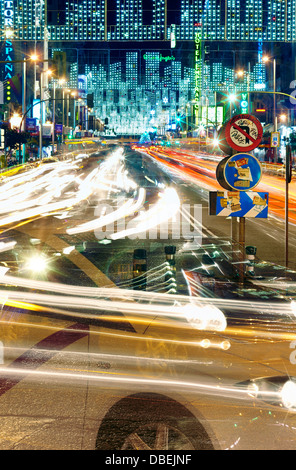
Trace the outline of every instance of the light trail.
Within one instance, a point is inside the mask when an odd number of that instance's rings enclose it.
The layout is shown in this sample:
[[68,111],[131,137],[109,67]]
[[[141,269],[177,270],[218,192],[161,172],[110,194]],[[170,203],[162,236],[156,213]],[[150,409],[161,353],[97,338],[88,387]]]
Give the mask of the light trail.
[[[180,176],[187,178],[192,182],[199,185],[209,191],[217,190],[221,190],[221,187],[216,180],[217,157],[213,159],[211,155],[207,154],[202,155],[187,153],[176,150],[172,151],[168,149],[157,149],[152,147],[151,149],[147,149],[141,148],[141,151],[149,155]],[[269,211],[281,219],[285,219],[285,178],[278,176],[273,176],[263,172],[262,180],[256,188],[256,191],[269,192],[270,196],[269,201]],[[290,209],[289,213],[290,223],[296,224],[296,182],[292,181],[289,186]],[[185,166],[180,166],[180,163]]]
[[[203,330],[224,331],[227,325],[226,319],[223,313],[217,307],[210,304],[210,302],[206,305],[200,305],[196,302],[192,302],[188,297],[185,305],[172,305],[168,306],[154,303],[153,308],[151,304],[143,304],[136,302],[119,301],[115,299],[105,301],[102,297],[99,302],[95,299],[70,296],[64,296],[40,294],[29,292],[21,292],[0,290],[0,301],[3,305],[7,305],[25,310],[40,311],[45,307],[49,309],[53,307],[71,309],[73,310],[69,316],[78,316],[83,317],[88,314],[75,313],[79,308],[88,311],[92,312],[88,317],[94,319],[96,318],[100,320],[109,319],[111,314],[102,315],[98,312],[113,312],[116,314],[123,314],[135,318],[138,316],[153,317],[157,316],[174,320],[188,321],[197,329]],[[61,310],[56,313],[63,313]]]
[[163,193],[159,193],[160,200],[148,210],[139,214],[136,218],[131,221],[128,228],[119,232],[111,234],[110,238],[114,240],[145,232],[150,229],[158,226],[171,219],[176,215],[180,208],[181,203],[177,193],[174,188],[166,188]]
[[[109,287],[85,287],[73,285],[65,285],[58,283],[28,279],[21,277],[17,277],[7,274],[7,268],[0,268],[0,282],[3,287],[6,285],[58,293],[66,298],[71,295],[78,299],[80,297],[83,304],[83,297],[89,297],[94,300],[103,298],[122,299],[123,302],[128,301],[132,302],[136,301],[145,302],[149,301],[170,306],[176,303],[183,304],[193,303],[197,305],[211,304],[223,309],[235,310],[239,309],[252,311],[256,310],[268,314],[271,310],[275,316],[291,315],[294,319],[296,316],[295,302],[284,302],[256,301],[240,299],[206,298],[190,298],[186,295],[173,295],[162,293],[139,291]],[[4,298],[11,292],[3,290],[1,293]],[[291,286],[295,288],[295,284],[291,282]]]
[[[108,385],[117,384],[149,386],[153,386],[155,392],[155,387],[169,389],[186,389],[187,392],[197,392],[217,395],[235,399],[244,399],[253,402],[255,391],[251,392],[248,386],[242,387],[231,385],[223,385],[220,383],[209,383],[193,381],[164,379],[159,377],[153,378],[149,378],[142,376],[138,373],[136,377],[127,374],[97,370],[96,371],[86,370],[82,373],[78,371],[76,372],[48,370],[38,370],[17,368],[9,369],[9,367],[0,367],[0,374],[6,377],[22,376],[43,379],[62,379],[64,382],[66,379],[85,380],[96,382],[108,382]],[[281,388],[279,391],[260,390],[260,398],[263,400],[274,400],[281,404],[283,397]]]
[[67,233],[72,235],[73,234],[87,232],[92,230],[96,230],[116,221],[126,217],[138,211],[143,205],[145,201],[146,196],[146,192],[144,188],[139,188],[138,199],[135,201],[132,199],[127,200],[122,206],[110,213],[92,221],[85,223],[71,229],[67,229]]

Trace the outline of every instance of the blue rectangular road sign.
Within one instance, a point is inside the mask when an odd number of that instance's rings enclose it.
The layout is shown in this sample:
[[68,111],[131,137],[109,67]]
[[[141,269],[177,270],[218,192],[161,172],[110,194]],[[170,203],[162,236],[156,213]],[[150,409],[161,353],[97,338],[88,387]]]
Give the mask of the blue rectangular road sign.
[[224,217],[235,217],[258,218],[268,218],[268,211],[269,193],[249,191],[218,191],[216,192],[210,192],[210,215],[214,215]]

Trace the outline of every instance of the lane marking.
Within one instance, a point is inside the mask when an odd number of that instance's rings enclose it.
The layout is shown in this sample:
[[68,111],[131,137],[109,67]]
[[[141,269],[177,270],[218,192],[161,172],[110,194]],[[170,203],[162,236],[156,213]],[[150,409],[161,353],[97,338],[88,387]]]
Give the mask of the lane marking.
[[[44,364],[52,358],[58,353],[73,343],[89,335],[89,330],[88,326],[80,323],[76,323],[66,328],[58,331],[43,339],[8,365],[6,368],[9,374],[9,377],[1,376],[0,381],[0,397],[7,392],[21,381],[24,377],[23,372],[22,374],[16,373],[16,375],[11,377],[11,370],[22,368],[22,370],[27,370],[28,373]],[[42,356],[35,353],[42,350]]]

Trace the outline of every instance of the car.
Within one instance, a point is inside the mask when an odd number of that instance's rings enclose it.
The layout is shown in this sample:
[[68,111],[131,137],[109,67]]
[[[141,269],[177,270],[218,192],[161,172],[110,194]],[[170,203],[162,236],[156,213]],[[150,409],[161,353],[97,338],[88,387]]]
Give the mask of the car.
[[[66,262],[61,264],[62,255],[53,260],[56,279],[41,278],[41,261],[34,264],[39,276],[24,276],[24,266],[21,274],[6,262],[1,269],[0,357],[1,361],[0,397],[2,420],[0,449],[26,450],[36,449],[133,450],[159,450],[294,449],[296,424],[295,321],[295,308],[291,301],[272,304],[268,301],[229,300],[140,291],[109,286],[100,288],[91,286],[87,281],[79,283],[74,264],[67,259],[68,276],[72,272],[72,282],[67,285],[60,282]],[[268,320],[271,304],[274,308],[272,317]],[[266,316],[258,321],[258,310]]]
[[46,157],[42,159],[40,163],[55,163],[59,161],[58,158],[51,156],[50,157]]
[[[295,449],[296,407],[295,277],[293,273],[254,259],[254,270],[242,284],[237,272],[236,252],[231,242],[203,240],[197,247],[185,240],[179,242],[176,264],[174,246],[167,247],[167,240],[109,239],[83,224],[94,221],[94,199],[99,195],[101,217],[105,217],[107,204],[114,198],[110,187],[115,186],[117,197],[126,201],[130,182],[124,191],[121,153],[115,153],[103,168],[104,184],[101,188],[90,178],[99,173],[101,161],[93,157],[82,167],[73,161],[52,170],[38,168],[2,182],[2,232],[0,242],[0,368],[1,450],[86,450],[115,451],[119,450],[180,451],[243,449]],[[150,181],[145,203],[158,198],[159,186],[153,192]],[[150,248],[148,267],[145,258],[145,242]],[[13,206],[7,205],[7,197],[12,194]]]

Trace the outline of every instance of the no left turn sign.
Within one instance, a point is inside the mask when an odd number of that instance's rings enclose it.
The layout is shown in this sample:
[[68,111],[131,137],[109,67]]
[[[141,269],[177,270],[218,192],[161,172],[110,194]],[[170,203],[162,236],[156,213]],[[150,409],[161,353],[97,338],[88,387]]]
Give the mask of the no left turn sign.
[[248,152],[253,150],[258,147],[261,142],[263,134],[263,129],[261,124],[259,120],[253,116],[245,114],[235,116],[226,124],[225,131],[225,138],[229,146],[234,149],[238,151],[243,151]]

